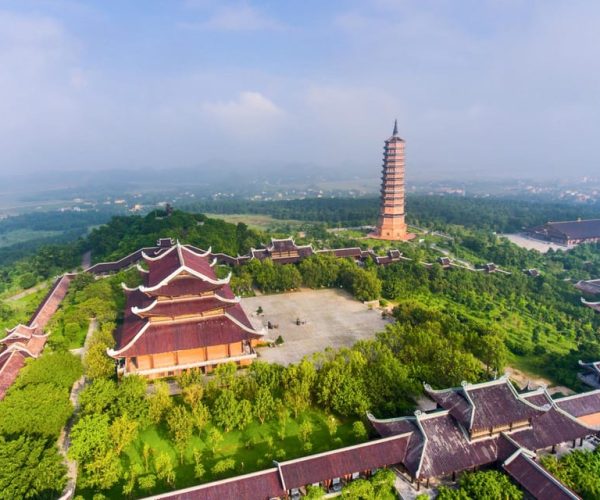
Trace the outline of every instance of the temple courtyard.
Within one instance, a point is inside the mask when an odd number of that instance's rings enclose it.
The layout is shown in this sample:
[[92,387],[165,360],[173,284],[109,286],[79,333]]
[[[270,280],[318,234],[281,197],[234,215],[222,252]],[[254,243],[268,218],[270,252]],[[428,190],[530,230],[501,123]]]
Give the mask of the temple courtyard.
[[[262,295],[243,299],[241,304],[256,327],[270,323],[277,327],[267,330],[266,340],[275,341],[280,334],[285,342],[277,347],[262,347],[258,349],[259,359],[286,365],[297,362],[306,355],[322,351],[327,347],[336,348],[352,346],[357,340],[373,338],[376,333],[383,330],[388,321],[382,319],[380,311],[356,300],[342,290],[327,289],[317,290],[303,289],[295,292],[270,295]],[[259,307],[264,311],[261,315],[256,315]]]

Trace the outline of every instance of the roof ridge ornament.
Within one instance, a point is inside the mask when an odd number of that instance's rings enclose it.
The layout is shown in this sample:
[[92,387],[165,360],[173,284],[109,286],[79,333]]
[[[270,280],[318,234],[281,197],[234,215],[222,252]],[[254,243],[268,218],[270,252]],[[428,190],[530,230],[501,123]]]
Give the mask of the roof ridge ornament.
[[393,136],[398,136],[398,128],[397,119],[395,119],[393,132]]

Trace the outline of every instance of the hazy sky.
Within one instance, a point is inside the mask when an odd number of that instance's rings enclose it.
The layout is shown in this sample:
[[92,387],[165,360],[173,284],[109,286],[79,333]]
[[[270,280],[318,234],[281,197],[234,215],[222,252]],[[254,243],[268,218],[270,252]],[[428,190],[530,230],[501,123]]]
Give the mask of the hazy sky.
[[194,166],[213,160],[243,165],[309,163],[332,169],[361,166],[379,171],[382,142],[390,133],[397,116],[401,135],[407,140],[408,168],[420,172],[476,171],[484,175],[600,175],[600,1],[471,0],[302,0],[242,1],[194,0],[0,1],[0,172],[63,168],[84,169]]

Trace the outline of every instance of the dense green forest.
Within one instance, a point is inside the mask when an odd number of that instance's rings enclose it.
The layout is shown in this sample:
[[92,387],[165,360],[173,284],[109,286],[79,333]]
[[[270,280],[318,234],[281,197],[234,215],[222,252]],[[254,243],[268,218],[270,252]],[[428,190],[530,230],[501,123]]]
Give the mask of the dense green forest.
[[[470,228],[500,232],[513,232],[552,220],[575,220],[579,218],[600,218],[600,205],[578,205],[555,202],[538,202],[523,200],[510,200],[498,198],[481,198],[450,196],[437,196],[410,194],[407,197],[407,219],[411,224],[442,229],[449,225],[460,225]],[[200,201],[182,208],[193,211],[228,214],[265,214],[281,220],[290,219],[325,223],[328,227],[374,225],[377,219],[379,200],[375,198],[315,198],[274,201],[250,201],[238,199]]]
[[83,247],[92,251],[93,262],[117,260],[142,247],[154,246],[159,238],[170,237],[201,248],[211,248],[215,252],[222,252],[232,255],[247,253],[252,246],[259,247],[262,241],[267,240],[266,236],[241,224],[236,225],[227,223],[221,220],[209,218],[200,214],[192,214],[176,210],[169,218],[162,212],[153,212],[145,216],[114,217],[109,224],[94,229],[85,240]]

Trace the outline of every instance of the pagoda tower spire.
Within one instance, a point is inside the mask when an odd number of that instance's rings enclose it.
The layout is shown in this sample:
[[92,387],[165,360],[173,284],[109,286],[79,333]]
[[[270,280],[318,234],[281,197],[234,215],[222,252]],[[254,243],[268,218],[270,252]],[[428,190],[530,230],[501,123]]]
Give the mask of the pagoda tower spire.
[[413,234],[408,234],[405,219],[405,186],[404,182],[405,164],[404,150],[406,141],[399,137],[397,120],[395,120],[392,137],[385,141],[382,174],[381,197],[378,224],[375,232],[370,237],[386,240],[393,240],[402,241],[414,238]]

